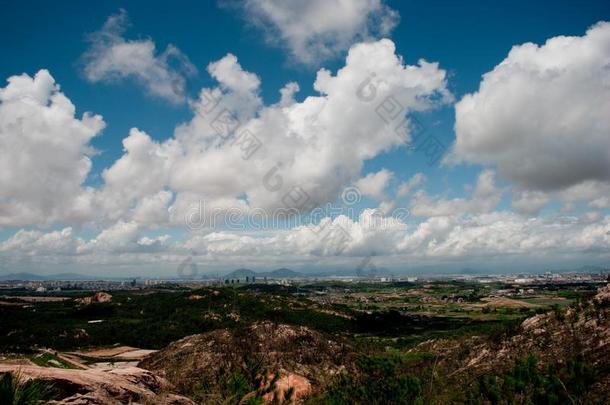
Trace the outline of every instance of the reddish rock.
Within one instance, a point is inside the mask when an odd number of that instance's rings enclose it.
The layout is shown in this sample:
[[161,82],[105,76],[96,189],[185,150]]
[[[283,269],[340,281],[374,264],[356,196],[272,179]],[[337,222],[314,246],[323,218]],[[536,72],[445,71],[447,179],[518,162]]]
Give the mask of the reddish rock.
[[171,385],[164,379],[155,375],[149,371],[135,367],[130,367],[110,369],[87,369],[83,370],[71,369],[64,369],[31,365],[0,364],[0,374],[8,372],[19,373],[24,379],[39,379],[53,385],[60,397],[48,403],[55,404],[85,404],[96,405],[138,403],[152,403],[164,405],[194,405],[190,399],[170,393]]
[[76,302],[82,305],[87,305],[95,303],[102,303],[111,302],[112,300],[112,295],[105,292],[97,292],[92,296],[75,299]]
[[[285,375],[279,374],[281,375],[275,383],[275,389],[271,392],[268,393],[263,396],[263,400],[268,403],[271,403],[275,401],[278,403],[285,403],[283,402],[290,399],[290,404],[298,403],[299,401],[308,397],[312,391],[312,386],[309,380],[302,376],[291,373]],[[286,394],[292,387],[292,391],[290,398],[286,398]],[[274,375],[268,376],[268,381],[273,381]]]

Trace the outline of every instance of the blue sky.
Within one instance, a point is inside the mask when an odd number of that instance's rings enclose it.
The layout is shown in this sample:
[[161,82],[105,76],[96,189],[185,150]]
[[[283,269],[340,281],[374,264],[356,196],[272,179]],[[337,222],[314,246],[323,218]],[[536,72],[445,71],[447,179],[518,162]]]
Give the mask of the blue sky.
[[[301,90],[294,96],[296,104],[321,94],[313,88],[319,68],[328,69],[333,77],[344,66],[349,49],[360,42],[373,43],[383,37],[391,39],[404,65],[417,65],[419,58],[438,63],[446,78],[436,88],[438,98],[443,86],[454,98],[410,114],[421,122],[427,136],[432,135],[450,151],[456,139],[456,104],[467,94],[477,92],[483,76],[506,59],[512,47],[531,42],[542,46],[550,38],[562,36],[584,37],[588,29],[600,21],[610,21],[610,7],[606,1],[497,1],[370,2],[359,11],[370,13],[371,21],[350,26],[337,17],[338,33],[321,32],[323,55],[305,55],[288,38],[290,26],[280,26],[280,19],[290,15],[290,8],[265,9],[264,1],[234,2],[108,2],[6,2],[2,3],[0,75],[4,80],[24,73],[32,77],[41,69],[46,69],[75,108],[77,120],[87,111],[101,115],[105,124],[85,145],[98,151],[86,154],[93,164],[77,187],[96,193],[112,188],[101,172],[112,167],[125,153],[123,143],[135,126],[160,147],[175,137],[176,126],[192,122],[202,88],[215,88],[221,80],[212,77],[207,66],[232,54],[236,56],[238,71],[254,74],[260,83],[255,92],[263,107],[280,103],[279,90],[289,82],[296,82]],[[607,180],[604,156],[590,171],[562,184],[546,182],[548,176],[528,176],[507,168],[504,152],[488,153],[483,140],[480,145],[467,144],[457,152],[459,163],[428,164],[425,155],[397,145],[377,149],[372,157],[345,166],[348,171],[362,164],[359,174],[347,174],[341,187],[357,186],[363,198],[357,209],[379,209],[383,205],[408,208],[412,213],[406,221],[412,227],[444,217],[473,216],[481,214],[510,213],[543,221],[568,215],[582,226],[593,225],[607,226],[609,207],[605,205]],[[6,252],[20,230],[33,233],[23,247],[24,252],[45,234],[68,228],[83,252],[106,231],[135,223],[123,243],[137,245],[174,243],[170,249],[159,248],[154,254],[165,255],[169,269],[196,236],[174,221],[140,222],[126,212],[111,215],[108,202],[100,202],[85,215],[60,214],[50,222],[36,220],[34,213],[23,220],[10,213],[10,204],[21,202],[16,194],[0,195],[6,219],[0,223],[0,240],[4,240]],[[184,75],[185,102],[177,102],[153,95],[134,73],[101,72],[97,80],[87,73],[87,53],[93,46],[92,33],[99,32],[109,18],[123,10],[129,21],[121,40],[154,43],[157,57],[171,44],[198,70],[196,74]],[[493,177],[493,208],[474,202],[473,192],[483,172]],[[602,240],[573,253],[572,260],[607,264]],[[470,125],[459,135],[467,143],[477,134],[473,120],[490,121],[483,113],[485,97],[480,93],[479,111],[466,113],[462,122]],[[350,255],[340,252],[326,263],[317,256],[296,260],[294,266],[352,266],[336,258]],[[177,207],[178,195],[193,191],[179,181],[159,186],[172,195],[166,208]],[[417,213],[416,199],[422,205],[451,205],[449,214]],[[129,271],[142,271],[132,266],[145,251],[119,251]],[[475,261],[488,254],[501,261],[504,255],[478,248],[459,259]],[[240,191],[230,187],[237,201],[244,196],[251,209],[258,192],[247,187]],[[598,110],[605,105],[582,93],[577,108]],[[426,179],[401,196],[397,189],[419,173]],[[435,257],[431,254],[418,257],[417,262],[428,267],[456,256]],[[347,249],[355,257],[366,256],[365,240]],[[516,193],[527,194],[525,214],[513,204]],[[128,211],[153,192],[149,190],[125,202]],[[398,266],[401,247],[388,252],[388,266]],[[389,177],[372,182],[359,181],[372,174],[390,173]],[[76,269],[84,262],[61,259],[48,252],[55,262],[67,262]],[[601,149],[608,145],[593,133],[591,144]],[[276,259],[256,264],[262,267],[283,262],[281,253]],[[215,257],[217,267],[238,264]],[[31,261],[19,264],[39,271],[41,265]],[[240,92],[222,83],[219,88],[227,94]],[[503,127],[496,130],[509,138],[515,130]],[[93,265],[107,261],[83,253]],[[566,137],[579,138],[579,129],[567,130]],[[503,87],[490,96],[513,95]],[[175,58],[165,68],[179,73]],[[375,26],[374,19],[387,21],[392,27]],[[4,259],[5,272],[18,265]],[[318,202],[342,202],[322,195]],[[18,178],[21,173],[8,171],[9,180]],[[530,202],[534,197],[547,201],[543,205]],[[530,262],[546,262],[532,253]],[[40,198],[20,189],[27,198]],[[549,140],[541,136],[535,147]],[[577,222],[588,214],[589,223]],[[515,121],[524,114],[514,110]],[[345,35],[345,26],[354,31]],[[211,258],[202,254],[202,263]],[[97,55],[98,67],[104,61]],[[415,199],[415,188],[422,192]],[[198,167],[206,167],[205,158]],[[537,63],[544,64],[544,54]]]
[[[313,94],[312,84],[318,67],[323,66],[335,71],[341,65],[346,52],[316,66],[303,66],[288,60],[284,49],[267,46],[260,31],[248,25],[232,10],[214,6],[208,2],[186,1],[175,6],[160,2],[135,1],[129,2],[97,2],[88,4],[77,1],[64,1],[51,5],[43,1],[29,3],[8,1],[3,4],[4,22],[0,28],[2,37],[2,54],[10,56],[0,59],[0,72],[3,78],[25,72],[31,75],[41,68],[48,69],[80,111],[94,111],[103,115],[108,124],[102,136],[96,138],[92,144],[104,152],[94,159],[95,166],[89,181],[95,182],[97,173],[121,156],[121,141],[133,126],[143,129],[155,139],[164,139],[170,136],[176,124],[189,119],[191,115],[186,105],[176,106],[146,96],[136,84],[128,81],[118,84],[89,84],[83,80],[79,65],[81,56],[87,47],[86,35],[99,29],[108,17],[122,8],[128,12],[132,25],[126,35],[130,38],[152,38],[160,49],[171,43],[179,47],[200,70],[200,74],[189,81],[188,89],[193,94],[212,81],[204,70],[206,65],[230,52],[236,55],[245,69],[257,73],[261,78],[263,99],[269,103],[278,101],[278,91],[286,82],[297,81],[301,87],[300,98]],[[450,89],[458,96],[477,90],[482,74],[490,70],[503,58],[513,45],[527,42],[542,43],[548,38],[559,35],[581,35],[591,24],[610,18],[610,7],[606,1],[540,1],[501,1],[494,4],[478,1],[459,2],[451,1],[396,1],[387,3],[400,12],[401,20],[392,33],[399,54],[410,64],[421,58],[438,62],[451,74]],[[416,171],[431,170],[416,159],[409,171],[405,171],[404,151],[397,151],[367,163],[371,168],[386,167],[408,176]],[[448,143],[453,141],[453,109],[449,107],[431,116],[427,122],[441,121],[435,132]],[[456,174],[448,173],[450,183],[475,178],[477,170],[459,169]],[[32,14],[32,9],[42,10]],[[437,174],[431,179],[441,179]]]

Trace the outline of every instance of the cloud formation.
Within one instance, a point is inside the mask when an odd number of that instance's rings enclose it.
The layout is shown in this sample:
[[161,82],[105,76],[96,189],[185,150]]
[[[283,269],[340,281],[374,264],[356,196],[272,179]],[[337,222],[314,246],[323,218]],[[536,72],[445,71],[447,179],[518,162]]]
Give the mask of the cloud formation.
[[[260,81],[257,76],[244,70],[232,54],[208,66],[209,73],[219,82],[219,87],[202,90],[199,99],[190,103],[194,113],[193,119],[177,127],[173,138],[159,144],[144,133],[134,129],[124,141],[126,154],[103,174],[108,189],[124,190],[123,208],[133,206],[133,200],[167,189],[177,193],[173,211],[177,218],[185,207],[204,199],[208,201],[232,200],[235,205],[240,200],[251,208],[273,209],[283,207],[299,193],[306,198],[309,209],[336,200],[343,188],[359,179],[364,161],[392,148],[408,143],[408,130],[400,137],[394,128],[410,111],[432,109],[451,98],[446,88],[446,73],[435,64],[421,61],[416,65],[405,65],[389,39],[375,42],[357,44],[350,49],[344,67],[334,74],[324,69],[319,70],[313,86],[319,95],[308,97],[301,102],[294,101],[291,93],[298,89],[291,82],[283,90],[283,100],[278,104],[264,106],[258,94]],[[388,125],[379,114],[378,107],[389,97],[400,102],[402,109],[394,124]],[[359,89],[373,71],[380,79],[375,90],[375,101],[358,97]],[[260,147],[254,150],[247,148],[253,141]],[[148,167],[154,174],[146,173]],[[374,195],[380,190],[370,190]],[[295,205],[288,208],[303,208]]]
[[45,226],[61,221],[82,221],[90,216],[94,190],[82,186],[91,168],[90,155],[95,152],[88,143],[106,126],[101,116],[84,113],[81,119],[75,117],[75,105],[59,90],[59,86],[47,70],[40,70],[33,78],[26,74],[9,77],[7,86],[0,89],[0,227],[31,225]]
[[141,235],[142,230],[133,222],[118,222],[91,239],[87,240],[76,236],[71,228],[49,232],[22,230],[0,244],[0,259],[8,265],[18,267],[25,260],[30,269],[54,263],[77,266],[92,263],[98,265],[112,265],[120,271],[122,265],[130,265],[132,269],[145,270],[162,260],[177,267],[188,256],[204,270],[216,264],[268,266],[272,263],[310,266],[323,263],[356,265],[362,257],[373,254],[377,265],[396,265],[429,263],[431,259],[435,261],[498,259],[500,263],[514,263],[515,258],[535,258],[562,259],[580,257],[610,258],[610,216],[599,218],[586,215],[581,217],[527,218],[505,211],[469,215],[437,216],[429,218],[417,225],[408,225],[399,219],[384,217],[378,211],[366,209],[355,220],[342,215],[334,219],[324,218],[323,225],[329,228],[340,226],[349,237],[348,243],[340,249],[305,226],[271,232],[242,234],[224,231],[193,232],[181,241],[171,241],[167,235],[150,238]]
[[[512,181],[523,190],[550,192],[566,190],[592,182],[603,185],[610,181],[610,22],[601,22],[591,27],[583,37],[558,36],[548,40],[541,46],[531,43],[514,46],[506,58],[491,71],[485,74],[477,92],[464,96],[455,106],[456,115],[454,157],[466,161],[497,166],[500,175]],[[533,206],[532,194],[522,195],[517,200],[517,206],[533,212],[542,205],[543,200],[538,196]]]
[[467,213],[475,214],[492,212],[497,206],[501,198],[502,190],[497,187],[495,183],[495,173],[489,170],[484,170],[479,174],[476,185],[469,199],[465,198],[455,198],[450,200],[440,197],[432,197],[422,190],[418,190],[411,199],[410,204],[411,213],[416,216],[421,217],[450,217],[460,215]]
[[[610,25],[601,22],[581,37],[555,37],[542,46],[530,44],[516,46],[502,63],[483,77],[479,91],[466,96],[456,105],[456,140],[452,158],[491,166],[479,173],[476,183],[459,198],[430,194],[421,188],[426,176],[419,172],[392,191],[395,174],[387,169],[362,173],[367,161],[410,142],[410,113],[431,110],[453,101],[444,69],[424,60],[408,65],[396,52],[393,41],[386,39],[355,44],[349,48],[344,65],[335,72],[320,68],[313,83],[314,94],[299,101],[297,83],[286,83],[276,104],[265,104],[261,96],[261,80],[230,53],[206,67],[216,84],[188,102],[193,117],[177,126],[167,140],[159,141],[133,127],[123,140],[123,155],[100,173],[103,183],[97,188],[85,186],[91,166],[91,140],[105,128],[102,117],[88,113],[75,118],[75,107],[61,91],[48,71],[10,77],[0,92],[0,227],[60,227],[64,229],[21,229],[0,244],[0,265],[36,269],[49,263],[127,267],[177,265],[187,257],[204,264],[240,265],[244,263],[313,266],[324,264],[353,265],[360,257],[376,254],[376,265],[486,258],[582,257],[607,259],[610,246],[610,199],[608,117]],[[173,48],[157,56],[152,40],[124,40],[125,14],[113,15],[101,31],[93,35],[92,60],[99,56],[101,64],[89,67],[94,81],[134,77],[153,94],[175,102],[184,101],[184,72],[169,69],[166,58],[182,55]],[[380,205],[352,215],[342,213],[323,216],[316,226],[289,223],[265,230],[211,225],[213,215],[261,215],[283,208],[311,208],[338,201],[345,187],[353,185]],[[500,208],[506,188],[496,185],[496,173],[511,182],[513,212]],[[560,214],[537,215],[556,198],[564,203]],[[409,201],[410,216],[390,216],[400,199]],[[321,228],[346,237],[345,246],[318,232]],[[380,2],[340,3],[342,7],[383,7]],[[97,225],[95,236],[81,236],[79,225]],[[573,210],[582,201],[588,202],[586,213]]]
[[275,0],[245,0],[237,4],[242,8],[247,20],[264,31],[269,42],[286,47],[294,58],[300,62],[311,65],[327,59],[333,58],[350,47],[354,42],[387,36],[400,20],[398,12],[385,5],[383,0],[354,0],[350,1],[334,0],[317,0],[307,1],[291,0],[287,1]]
[[92,82],[111,82],[123,80],[129,78],[135,79],[150,94],[176,104],[186,102],[186,77],[196,73],[196,69],[186,56],[176,47],[170,44],[163,52],[157,54],[156,45],[151,39],[127,40],[123,36],[128,26],[128,16],[124,10],[120,10],[117,14],[110,16],[100,30],[89,35],[90,47],[83,56],[85,78]]
[[385,190],[389,182],[393,176],[392,172],[386,169],[383,169],[375,173],[370,173],[358,180],[355,185],[362,195],[370,197],[379,200],[383,199],[385,196]]
[[397,197],[403,197],[408,195],[417,187],[426,180],[426,176],[422,173],[418,172],[411,177],[408,181],[402,183],[398,186],[396,191]]

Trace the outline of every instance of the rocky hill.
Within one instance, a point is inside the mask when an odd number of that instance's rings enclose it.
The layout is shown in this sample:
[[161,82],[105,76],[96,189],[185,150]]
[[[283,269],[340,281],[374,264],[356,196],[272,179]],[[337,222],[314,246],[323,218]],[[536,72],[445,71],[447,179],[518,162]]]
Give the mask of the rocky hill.
[[0,365],[0,375],[6,372],[15,373],[25,380],[33,379],[49,384],[55,393],[56,400],[49,402],[50,404],[93,405],[115,405],[131,403],[170,405],[195,405],[190,399],[170,393],[172,386],[164,379],[146,370],[135,367],[100,369],[65,369],[49,367],[42,367],[30,364],[8,365]]
[[[155,353],[125,346],[116,346],[66,352],[43,351],[49,358],[46,368],[32,362],[38,357],[6,358],[0,362],[0,374],[8,372],[52,384],[59,392],[56,404],[108,404],[131,403],[149,404],[328,403],[338,404],[465,403],[492,404],[532,403],[573,404],[605,404],[610,393],[610,285],[599,289],[594,296],[582,296],[571,304],[509,324],[498,333],[454,334],[399,348],[387,346],[388,339],[351,340],[347,344],[341,336],[349,338],[350,333],[327,334],[304,326],[270,322],[235,321],[233,326],[181,338]],[[200,293],[180,296],[180,300],[196,306],[206,298]],[[389,324],[403,325],[406,318],[399,317]],[[213,289],[209,296],[217,297],[220,293]]]
[[[472,337],[466,339],[448,340],[439,339],[424,342],[411,351],[433,353],[438,361],[436,367],[446,374],[452,385],[459,383],[463,386],[470,386],[477,396],[481,388],[488,390],[497,388],[500,398],[506,397],[508,388],[513,389],[514,380],[522,378],[526,385],[516,391],[518,400],[526,402],[535,398],[535,389],[547,389],[555,382],[568,401],[574,403],[603,403],[610,393],[610,285],[600,289],[595,297],[571,306],[566,310],[557,310],[527,318],[514,333],[499,339]],[[482,398],[490,399],[486,393]],[[575,399],[577,393],[581,400]]]
[[258,388],[272,385],[285,391],[292,388],[296,397],[304,396],[317,389],[333,376],[352,367],[353,359],[349,346],[331,339],[322,333],[303,327],[261,322],[233,330],[223,329],[184,338],[153,354],[143,360],[138,366],[152,371],[172,382],[180,393],[191,395],[199,391],[202,395],[217,390],[225,381],[237,378],[244,379],[247,385]]
[[112,301],[112,295],[108,293],[104,292],[96,292],[94,295],[86,297],[80,298],[75,299],[75,300],[78,304],[85,305],[104,303],[107,303]]

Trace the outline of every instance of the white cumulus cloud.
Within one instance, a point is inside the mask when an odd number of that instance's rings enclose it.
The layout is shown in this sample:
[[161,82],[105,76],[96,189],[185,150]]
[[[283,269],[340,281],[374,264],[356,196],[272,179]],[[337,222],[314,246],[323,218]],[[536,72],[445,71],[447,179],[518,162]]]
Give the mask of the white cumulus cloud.
[[371,38],[387,36],[398,23],[399,13],[388,6],[381,0],[313,0],[309,1],[289,0],[246,0],[238,3],[249,21],[264,31],[269,42],[286,47],[294,58],[303,63],[312,64],[334,57],[339,53],[348,49],[353,43]]
[[0,226],[47,225],[58,221],[81,220],[90,215],[93,190],[82,186],[91,168],[90,154],[94,153],[88,142],[106,126],[101,116],[84,113],[81,119],[75,117],[75,107],[63,93],[47,70],[40,70],[33,78],[26,74],[9,77],[7,86],[0,89]]
[[[497,166],[500,175],[513,181],[522,189],[537,190],[545,192],[563,190],[589,182],[609,184],[610,174],[610,22],[600,22],[592,27],[581,37],[558,36],[550,39],[542,46],[531,43],[514,46],[506,58],[491,71],[485,74],[477,92],[464,96],[456,105],[456,141],[453,153],[458,159]],[[533,206],[531,193],[527,203],[523,196],[517,199],[517,206],[533,212],[543,204],[539,197]]]
[[392,172],[386,169],[383,169],[375,173],[370,173],[356,181],[355,185],[362,195],[370,197],[379,200],[383,199],[385,195],[385,190],[389,182],[393,176]]
[[461,198],[447,199],[440,197],[434,197],[430,196],[423,190],[418,191],[412,196],[410,206],[412,215],[423,217],[436,217],[440,216],[445,217],[460,215],[467,213],[487,213],[493,211],[497,206],[500,201],[502,194],[502,190],[495,185],[495,173],[490,170],[484,170],[478,176],[476,185],[469,198]]
[[150,94],[164,99],[174,103],[182,103],[186,101],[186,77],[196,73],[196,69],[185,55],[176,47],[170,44],[163,52],[158,53],[154,42],[150,39],[128,40],[123,37],[128,25],[127,13],[121,9],[118,13],[109,17],[102,28],[89,36],[90,47],[83,56],[84,68],[84,75],[90,82],[110,82],[130,78],[134,79],[146,89]]
[[[318,72],[314,87],[319,93],[297,103],[291,95],[299,88],[290,82],[283,90],[283,103],[264,106],[258,95],[259,81],[257,76],[244,70],[232,54],[208,65],[208,70],[219,82],[219,87],[201,90],[200,98],[192,103],[194,118],[176,128],[174,137],[162,143],[155,142],[141,131],[133,130],[124,142],[126,154],[103,173],[107,189],[115,189],[125,197],[110,199],[110,203],[127,207],[133,205],[130,201],[167,189],[177,193],[173,213],[179,218],[181,209],[202,200],[241,199],[250,207],[270,209],[286,206],[286,202],[302,190],[308,198],[310,207],[336,200],[344,187],[359,179],[364,160],[373,158],[381,152],[408,143],[408,132],[399,135],[394,128],[412,111],[430,109],[451,99],[446,87],[446,73],[435,64],[421,61],[416,65],[406,65],[396,53],[393,41],[381,40],[377,42],[356,44],[350,49],[345,66],[334,74],[324,68]],[[379,106],[389,97],[400,102],[401,108],[393,123],[387,124],[378,113]],[[378,79],[373,100],[359,98],[358,91],[373,72]],[[255,140],[261,147],[254,153],[246,155],[245,139]],[[382,172],[378,180],[382,181],[390,173]],[[371,193],[379,195],[379,190],[370,189]]]

